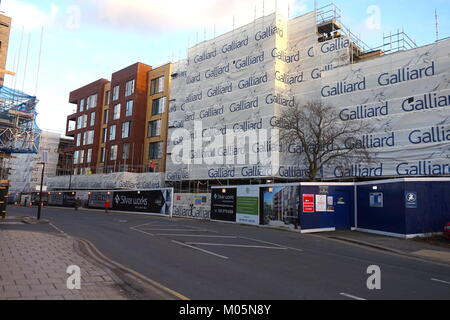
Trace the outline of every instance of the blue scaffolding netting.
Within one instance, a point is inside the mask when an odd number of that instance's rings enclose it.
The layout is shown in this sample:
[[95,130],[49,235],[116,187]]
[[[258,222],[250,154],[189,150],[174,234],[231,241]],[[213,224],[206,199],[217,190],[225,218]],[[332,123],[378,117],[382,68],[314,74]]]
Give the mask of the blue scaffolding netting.
[[37,153],[39,149],[41,131],[38,127],[36,122],[37,114],[36,108],[38,101],[35,96],[31,96],[23,92],[9,88],[5,86],[0,86],[0,152],[9,154],[20,153]]

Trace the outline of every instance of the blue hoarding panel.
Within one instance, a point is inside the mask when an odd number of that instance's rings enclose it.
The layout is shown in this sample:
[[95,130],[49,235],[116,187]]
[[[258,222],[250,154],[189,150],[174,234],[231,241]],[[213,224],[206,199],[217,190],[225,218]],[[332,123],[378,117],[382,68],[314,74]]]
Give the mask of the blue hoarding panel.
[[[435,232],[441,232],[446,224],[450,221],[450,181],[410,181],[406,182],[396,182],[380,184],[357,186],[358,212],[358,228],[373,230],[406,235],[412,235]],[[383,202],[379,202],[380,194],[382,194]]]
[[358,211],[357,224],[358,228],[367,229],[400,234],[405,234],[405,216],[404,193],[404,185],[402,181],[390,184],[380,184],[357,186],[357,199]]
[[[303,230],[324,229],[332,228],[348,230],[354,226],[354,186],[330,186],[326,187],[320,186],[301,186],[299,213],[301,229]],[[310,210],[308,205],[308,209],[304,210],[303,205],[304,199],[304,195],[314,195],[314,199],[317,203],[316,195],[320,195],[325,196],[326,202],[326,208],[318,208],[316,202],[314,206],[314,212],[303,212]]]
[[415,208],[414,205],[414,201],[412,200],[405,199],[406,229],[407,234],[418,234],[434,232],[441,232],[446,224],[450,221],[450,182],[429,181],[431,182],[409,182],[405,183],[406,197],[408,193],[416,195]]

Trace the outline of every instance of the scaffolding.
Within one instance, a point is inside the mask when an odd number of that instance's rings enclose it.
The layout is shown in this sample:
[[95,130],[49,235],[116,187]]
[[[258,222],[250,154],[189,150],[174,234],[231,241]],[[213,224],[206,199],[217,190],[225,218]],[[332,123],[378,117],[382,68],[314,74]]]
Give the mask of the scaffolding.
[[350,52],[351,58],[351,63],[355,63],[369,59],[411,49],[417,48],[416,42],[409,37],[403,30],[397,30],[397,32],[386,35],[383,35],[383,44],[373,49],[353,33],[346,26],[342,24],[341,19],[342,18],[341,11],[333,2],[321,8],[316,9],[317,21],[317,27],[318,41],[322,42],[331,40],[335,38],[344,37],[349,37],[351,44],[351,48]]
[[331,3],[323,7],[316,9],[317,21],[317,29],[319,38],[319,42],[329,41],[335,38],[344,37],[348,37],[352,44],[352,55],[360,56],[366,52],[372,51],[370,47],[341,22],[342,17],[340,8],[333,3]]
[[412,49],[417,48],[416,42],[409,37],[402,28],[401,32],[398,28],[397,32],[393,33],[392,32],[387,35],[383,35],[383,45],[382,45],[376,49],[381,50],[386,54],[389,54],[401,51],[411,50]]
[[37,117],[36,107],[38,100],[34,97],[26,94],[20,91],[14,90],[4,86],[0,86],[0,152],[4,157],[13,154],[34,154],[38,153],[40,141],[40,130],[36,123],[36,115]]

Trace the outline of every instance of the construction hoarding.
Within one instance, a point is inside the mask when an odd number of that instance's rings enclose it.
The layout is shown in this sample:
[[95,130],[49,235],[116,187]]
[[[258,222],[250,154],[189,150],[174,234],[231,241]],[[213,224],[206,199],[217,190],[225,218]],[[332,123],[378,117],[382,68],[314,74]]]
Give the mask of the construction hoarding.
[[[193,180],[216,180],[273,178],[302,179],[309,177],[302,147],[295,144],[280,144],[274,130],[267,133],[266,129],[279,129],[283,127],[283,110],[318,99],[338,110],[340,122],[360,120],[367,124],[368,132],[349,141],[369,149],[375,160],[371,163],[352,163],[348,166],[336,165],[326,167],[322,174],[324,178],[335,179],[354,177],[377,177],[440,176],[450,174],[450,55],[450,40],[439,41],[430,45],[395,53],[352,64],[350,50],[353,45],[351,39],[343,36],[322,42],[317,41],[317,16],[314,12],[289,20],[275,13],[189,49],[187,59],[174,64],[170,112],[168,157],[166,181]],[[238,142],[234,139],[226,140],[232,134],[243,134],[246,138]]]
[[173,216],[200,219],[209,220],[211,212],[211,194],[204,194],[182,193],[176,193],[174,196],[174,205]]

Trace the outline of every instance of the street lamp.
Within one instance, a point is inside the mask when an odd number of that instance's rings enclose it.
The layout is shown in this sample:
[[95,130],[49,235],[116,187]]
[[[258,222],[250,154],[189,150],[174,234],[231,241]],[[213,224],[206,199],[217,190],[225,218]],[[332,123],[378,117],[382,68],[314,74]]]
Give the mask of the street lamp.
[[43,184],[44,180],[45,164],[45,162],[44,162],[37,163],[42,165],[42,167],[41,181],[40,188],[39,200],[37,216],[37,220],[40,220],[41,216],[42,202]]

